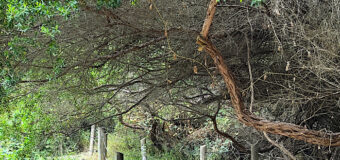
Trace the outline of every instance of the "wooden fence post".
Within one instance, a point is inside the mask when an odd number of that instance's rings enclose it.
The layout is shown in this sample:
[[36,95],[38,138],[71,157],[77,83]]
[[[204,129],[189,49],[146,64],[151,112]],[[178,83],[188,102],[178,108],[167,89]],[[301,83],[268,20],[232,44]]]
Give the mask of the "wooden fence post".
[[206,152],[207,150],[206,145],[202,145],[201,147],[200,145],[200,160],[206,160]]
[[94,148],[94,144],[95,132],[95,125],[92,125],[91,128],[90,140],[89,153],[91,155],[93,155]]
[[[62,157],[63,154],[63,140],[60,140],[59,147],[59,152]],[[0,148],[1,148],[1,147],[0,146]]]
[[146,151],[146,140],[144,137],[141,141],[141,148],[142,160],[147,160]]
[[98,127],[98,160],[105,160],[105,155],[104,140],[104,131],[102,127]]
[[124,156],[123,153],[117,152],[116,153],[116,160],[124,160]]

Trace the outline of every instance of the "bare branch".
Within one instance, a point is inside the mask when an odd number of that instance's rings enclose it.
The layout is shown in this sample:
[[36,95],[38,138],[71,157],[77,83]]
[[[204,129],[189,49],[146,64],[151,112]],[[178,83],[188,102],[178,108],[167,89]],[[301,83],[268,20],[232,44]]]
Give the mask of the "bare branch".
[[277,143],[271,139],[270,138],[267,134],[268,133],[264,132],[263,133],[267,140],[275,146],[279,148],[284,154],[288,155],[291,159],[296,160],[297,160],[297,158],[283,146]]

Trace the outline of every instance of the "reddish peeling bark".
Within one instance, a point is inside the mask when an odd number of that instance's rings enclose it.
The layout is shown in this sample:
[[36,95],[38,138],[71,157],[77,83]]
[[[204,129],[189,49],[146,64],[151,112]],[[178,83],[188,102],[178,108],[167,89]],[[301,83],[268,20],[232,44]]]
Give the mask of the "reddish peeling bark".
[[212,22],[213,18],[216,8],[216,0],[211,0],[201,34],[197,39],[197,43],[210,55],[223,78],[223,79],[227,86],[228,91],[230,95],[232,104],[239,120],[246,125],[253,127],[258,130],[270,133],[275,134],[286,136],[297,140],[301,140],[313,144],[325,146],[340,146],[340,133],[329,133],[313,130],[306,129],[303,127],[294,124],[274,121],[274,122],[263,119],[254,115],[247,110],[241,98],[239,89],[236,84],[231,71],[224,62],[220,52],[217,49],[209,40],[208,37],[209,29]]
[[209,32],[209,30],[213,20],[213,18],[215,14],[217,2],[216,0],[211,0],[209,5],[208,8],[205,20],[204,19],[204,23],[202,29],[201,34],[203,37],[207,37]]

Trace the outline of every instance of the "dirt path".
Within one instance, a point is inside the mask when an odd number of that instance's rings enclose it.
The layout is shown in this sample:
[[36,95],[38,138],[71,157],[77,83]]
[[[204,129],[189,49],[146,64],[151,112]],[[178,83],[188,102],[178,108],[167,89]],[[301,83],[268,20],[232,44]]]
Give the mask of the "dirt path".
[[95,160],[97,159],[97,155],[95,154],[94,153],[91,157],[89,154],[90,153],[85,152],[81,153],[80,153],[76,155],[70,155],[58,157],[55,159],[60,160]]

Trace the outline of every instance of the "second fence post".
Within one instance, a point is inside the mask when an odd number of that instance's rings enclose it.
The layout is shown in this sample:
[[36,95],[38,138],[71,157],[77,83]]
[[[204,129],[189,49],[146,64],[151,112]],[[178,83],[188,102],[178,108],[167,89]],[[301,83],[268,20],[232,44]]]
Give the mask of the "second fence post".
[[90,140],[89,153],[91,156],[93,153],[94,148],[94,144],[95,130],[95,125],[92,125],[91,128]]
[[200,160],[206,160],[206,152],[207,150],[206,145],[202,145],[201,147],[200,145]]
[[104,138],[104,131],[102,127],[98,127],[98,160],[105,160],[105,153]]
[[142,160],[147,160],[146,151],[146,140],[144,137],[141,141],[141,148]]

